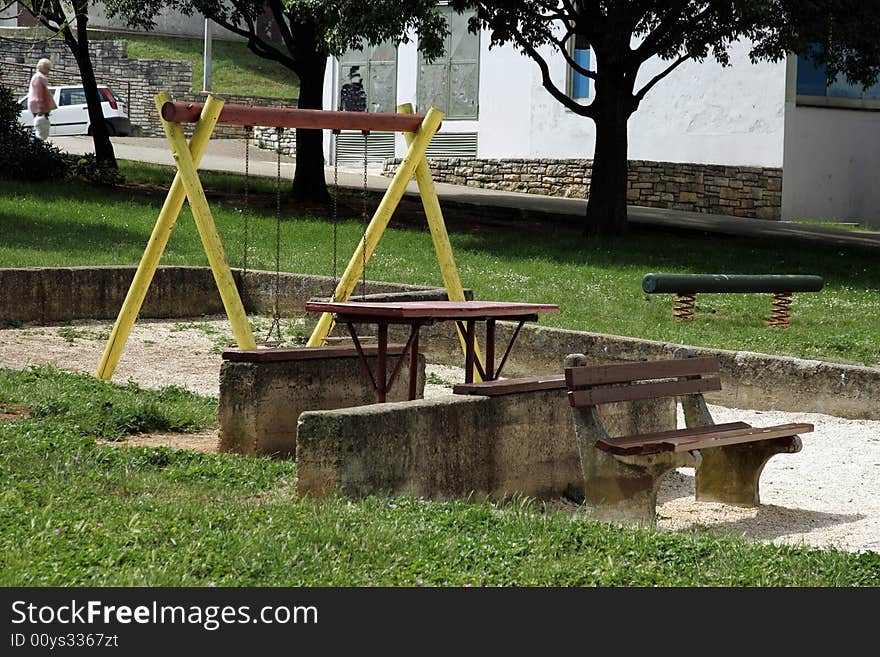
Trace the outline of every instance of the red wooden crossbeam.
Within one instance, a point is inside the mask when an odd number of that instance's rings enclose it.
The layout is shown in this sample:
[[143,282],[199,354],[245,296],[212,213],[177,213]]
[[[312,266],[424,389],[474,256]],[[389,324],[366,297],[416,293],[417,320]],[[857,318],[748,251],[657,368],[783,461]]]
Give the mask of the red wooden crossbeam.
[[[376,113],[257,107],[227,104],[223,106],[217,123],[225,125],[344,130],[410,132],[416,133],[425,117],[420,114]],[[198,122],[204,103],[167,102],[162,105],[161,115],[167,122],[182,123]]]

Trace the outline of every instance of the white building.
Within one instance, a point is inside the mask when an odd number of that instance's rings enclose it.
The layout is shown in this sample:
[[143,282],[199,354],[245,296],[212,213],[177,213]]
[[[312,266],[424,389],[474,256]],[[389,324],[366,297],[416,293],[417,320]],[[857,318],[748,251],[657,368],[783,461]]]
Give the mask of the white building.
[[[748,43],[731,47],[731,66],[725,68],[712,61],[684,63],[650,92],[629,122],[629,158],[633,160],[783,169],[781,218],[870,222],[880,226],[880,92],[880,83],[864,92],[841,82],[826,87],[823,72],[817,72],[810,63],[791,56],[787,62],[751,64],[748,58]],[[430,155],[481,158],[592,158],[595,136],[593,122],[566,109],[542,87],[538,66],[511,46],[489,48],[489,33],[468,34],[466,17],[447,12],[451,33],[445,58],[430,65],[422,60],[414,40],[397,48],[386,46],[350,52],[339,62],[329,62],[324,106],[339,108],[339,91],[353,65],[363,74],[368,100],[368,111],[393,111],[398,103],[412,102],[420,112],[432,104],[447,113],[440,132],[432,144]],[[565,80],[569,70],[563,58],[546,53],[556,84],[589,101],[592,91],[582,80]],[[402,136],[374,135],[369,143],[370,158],[402,157],[406,148]],[[360,134],[340,137],[340,159],[363,157]],[[647,81],[667,65],[658,59],[643,66],[640,79]]]

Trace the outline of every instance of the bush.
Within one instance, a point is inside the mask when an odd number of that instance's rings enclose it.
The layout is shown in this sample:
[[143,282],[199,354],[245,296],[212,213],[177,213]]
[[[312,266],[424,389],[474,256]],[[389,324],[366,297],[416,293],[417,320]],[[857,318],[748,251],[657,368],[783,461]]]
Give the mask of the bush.
[[64,153],[56,147],[34,138],[30,129],[20,124],[18,120],[20,108],[11,90],[0,84],[0,178],[16,180],[29,180],[33,181],[64,178],[69,168],[68,161]]
[[78,178],[93,183],[110,186],[121,184],[125,180],[123,175],[117,169],[98,162],[95,154],[87,154],[79,156],[70,156],[70,166],[69,175],[74,178]]

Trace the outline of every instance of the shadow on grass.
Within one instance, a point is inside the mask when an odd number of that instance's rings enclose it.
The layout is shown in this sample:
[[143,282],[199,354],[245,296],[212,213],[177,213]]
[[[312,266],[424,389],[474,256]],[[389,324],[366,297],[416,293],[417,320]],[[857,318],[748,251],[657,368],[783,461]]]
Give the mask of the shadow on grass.
[[38,218],[24,217],[0,210],[0,223],[3,227],[2,243],[5,248],[18,249],[48,253],[55,251],[67,253],[82,251],[104,250],[116,244],[143,245],[149,237],[149,230],[139,230],[105,223],[99,224],[78,224],[74,226],[62,216],[56,218],[42,217]]

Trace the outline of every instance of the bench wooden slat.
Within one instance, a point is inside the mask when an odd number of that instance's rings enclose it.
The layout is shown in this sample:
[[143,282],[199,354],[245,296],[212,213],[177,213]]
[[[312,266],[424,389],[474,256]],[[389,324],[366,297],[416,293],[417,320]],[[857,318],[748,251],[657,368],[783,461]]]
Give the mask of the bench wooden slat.
[[568,391],[569,399],[571,406],[576,407],[590,406],[605,403],[639,400],[702,393],[708,391],[716,391],[721,390],[721,380],[715,376],[709,378],[631,385],[623,387],[611,387]]
[[519,392],[527,392],[557,389],[562,389],[566,387],[565,378],[563,374],[555,375],[540,375],[528,377],[505,379],[455,385],[453,389],[454,394],[464,394],[488,396],[496,396]]
[[597,447],[613,454],[622,455],[640,455],[670,451],[681,452],[714,447],[790,437],[803,433],[813,432],[814,428],[812,424],[795,423],[764,427],[752,427],[744,423],[730,423],[699,428],[606,439],[597,441]]
[[648,443],[663,442],[678,436],[686,438],[691,436],[696,437],[706,434],[739,429],[748,429],[752,426],[744,422],[734,422],[722,424],[671,430],[647,434],[618,437],[612,438],[608,444],[623,449]]
[[[304,347],[280,349],[232,350],[227,350],[222,353],[222,360],[237,362],[283,362],[326,358],[350,357],[359,355],[355,346],[322,346],[320,347]],[[388,356],[398,356],[402,354],[405,346],[404,344],[388,344]],[[365,356],[376,356],[378,350],[377,346],[362,346]]]
[[673,451],[678,452],[736,444],[789,437],[804,433],[812,432],[814,428],[813,424],[794,423],[765,427],[753,427],[749,429],[735,430],[727,432],[696,437],[686,437],[682,439],[672,439]]
[[586,386],[615,383],[620,383],[643,380],[719,373],[720,367],[717,357],[709,356],[705,357],[632,363],[624,363],[567,368],[565,372],[567,385],[571,390]]

